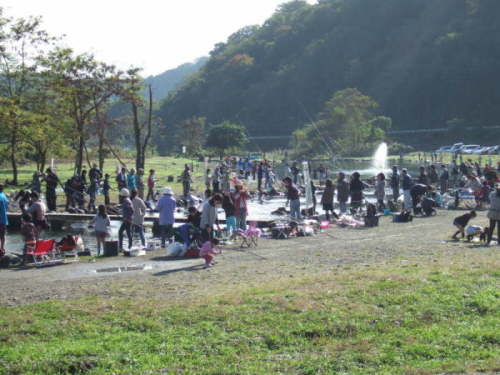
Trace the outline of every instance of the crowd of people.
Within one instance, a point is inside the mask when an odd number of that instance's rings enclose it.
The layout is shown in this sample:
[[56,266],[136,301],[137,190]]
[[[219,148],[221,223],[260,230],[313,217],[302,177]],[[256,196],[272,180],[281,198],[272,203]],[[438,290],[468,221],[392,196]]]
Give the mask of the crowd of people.
[[[355,172],[348,176],[343,172],[338,172],[335,179],[330,177],[326,168],[322,165],[310,171],[313,209],[306,213],[301,209],[301,196],[305,194],[303,174],[297,163],[293,163],[279,185],[273,168],[268,161],[254,161],[247,159],[227,158],[206,171],[204,199],[199,201],[193,198],[192,189],[193,178],[190,166],[186,165],[179,179],[182,184],[182,195],[175,200],[173,189],[166,187],[157,192],[156,187],[158,181],[155,170],[150,170],[145,182],[144,171],[123,168],[117,172],[115,180],[119,195],[119,212],[122,220],[118,233],[119,248],[123,249],[125,235],[128,240],[128,249],[132,247],[134,234],[138,235],[142,246],[146,246],[144,230],[144,218],[148,211],[159,212],[158,230],[162,248],[172,239],[174,232],[175,212],[178,207],[188,208],[187,224],[192,229],[199,232],[202,243],[213,240],[215,232],[221,231],[217,221],[219,208],[224,211],[226,219],[226,232],[230,235],[236,231],[247,229],[248,203],[257,194],[260,200],[264,194],[268,194],[283,186],[291,219],[299,222],[304,215],[316,215],[316,191],[321,190],[321,203],[326,220],[362,210],[366,202],[366,189],[373,189],[378,211],[397,211],[400,205],[403,210],[432,215],[435,206],[443,205],[443,194],[453,194],[461,189],[469,190],[476,200],[476,209],[481,209],[485,203],[489,204],[488,217],[490,221],[488,237],[490,242],[494,228],[499,227],[500,213],[500,162],[496,169],[489,165],[469,162],[422,166],[414,178],[407,169],[393,166],[390,175],[380,172],[375,178],[362,180],[360,173]],[[91,223],[95,228],[98,255],[100,255],[105,239],[109,234],[110,176],[101,172],[95,163],[88,173],[84,170],[66,181],[63,186],[66,197],[66,209],[77,208],[84,209],[86,195],[89,199],[85,212],[94,212],[96,216]],[[34,173],[31,189],[20,191],[15,197],[22,212],[22,233],[26,241],[35,241],[48,226],[46,212],[57,210],[56,189],[61,184],[56,172],[49,168],[43,173]],[[7,214],[9,201],[0,185],[0,250],[4,251],[5,229],[8,224]],[[475,214],[471,213],[453,222],[459,230],[453,237],[465,232],[465,227]],[[46,183],[46,206],[40,199],[42,181]],[[96,206],[96,198],[98,191],[104,195],[104,204]],[[248,189],[251,180],[257,186],[254,195]],[[402,192],[402,205],[398,204]]]

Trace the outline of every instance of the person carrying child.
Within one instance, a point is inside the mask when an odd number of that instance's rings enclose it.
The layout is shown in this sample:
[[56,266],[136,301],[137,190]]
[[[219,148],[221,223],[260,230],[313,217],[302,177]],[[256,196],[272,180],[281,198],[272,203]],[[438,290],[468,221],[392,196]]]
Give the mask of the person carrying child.
[[109,216],[107,215],[106,206],[104,205],[99,205],[97,214],[91,222],[94,226],[97,244],[97,256],[100,256],[101,249],[103,246],[106,238],[109,234],[109,228],[111,224]]
[[215,264],[214,259],[213,261],[215,255],[221,254],[221,250],[219,250],[215,247],[219,244],[219,240],[215,238],[205,242],[202,246],[200,250],[200,257],[202,257],[205,261],[205,263],[204,268],[208,268],[214,265]]
[[457,235],[460,234],[463,239],[465,236],[465,229],[471,219],[475,218],[477,216],[476,212],[473,210],[470,212],[455,218],[453,222],[453,226],[454,224],[458,229],[452,237],[453,240],[458,240]]

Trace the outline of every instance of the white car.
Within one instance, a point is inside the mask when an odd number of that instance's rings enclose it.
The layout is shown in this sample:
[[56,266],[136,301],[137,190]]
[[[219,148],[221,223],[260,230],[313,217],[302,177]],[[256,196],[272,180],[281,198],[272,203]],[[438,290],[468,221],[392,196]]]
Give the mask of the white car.
[[454,153],[460,151],[460,150],[464,145],[464,143],[456,143],[452,146],[451,147],[450,152]]
[[441,147],[434,152],[436,153],[447,153],[451,152],[452,146],[443,146]]
[[476,151],[482,148],[481,147],[480,145],[465,145],[461,147],[460,152],[464,154],[472,154]]

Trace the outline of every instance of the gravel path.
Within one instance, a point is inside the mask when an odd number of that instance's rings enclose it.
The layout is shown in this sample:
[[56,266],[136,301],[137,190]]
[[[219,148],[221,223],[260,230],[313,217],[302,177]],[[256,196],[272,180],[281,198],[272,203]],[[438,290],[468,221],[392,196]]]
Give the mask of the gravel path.
[[[243,284],[260,284],[273,280],[311,275],[340,269],[412,262],[424,263],[450,261],[465,262],[471,253],[481,254],[494,260],[499,248],[496,244],[489,247],[476,243],[456,242],[448,241],[453,231],[451,220],[461,212],[453,211],[439,211],[436,217],[415,220],[411,223],[393,224],[388,217],[383,217],[378,228],[362,229],[332,228],[313,237],[279,240],[261,239],[258,248],[244,249],[234,246],[223,248],[223,254],[217,257],[218,263],[214,268],[202,269],[203,259],[194,259],[167,261],[159,250],[144,257],[130,258],[119,257],[90,262],[85,261],[40,269],[0,270],[0,305],[13,305],[26,304],[55,299],[60,300],[92,296],[109,297],[151,298],[168,300],[195,298],[199,295],[222,292],[228,288]],[[145,270],[119,272],[95,272],[99,270],[128,265],[145,265]],[[486,225],[485,214],[481,213],[474,223]]]

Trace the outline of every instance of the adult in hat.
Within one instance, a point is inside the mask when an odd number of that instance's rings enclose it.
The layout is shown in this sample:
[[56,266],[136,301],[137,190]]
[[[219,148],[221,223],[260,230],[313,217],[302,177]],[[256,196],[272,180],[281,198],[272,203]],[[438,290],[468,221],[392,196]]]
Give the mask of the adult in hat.
[[161,247],[164,248],[166,244],[166,238],[172,236],[173,225],[175,221],[174,217],[174,213],[176,208],[176,201],[173,196],[173,190],[169,187],[164,187],[161,191],[162,196],[158,202],[156,209],[159,213],[159,222],[161,237]]
[[129,197],[130,197],[130,191],[126,188],[122,188],[119,194],[121,199],[122,217],[122,223],[119,229],[118,236],[119,234],[119,247],[120,251],[123,251],[123,233],[126,232],[128,240],[129,250],[132,246],[133,239],[132,236],[132,225],[134,213],[134,210],[132,202]]

